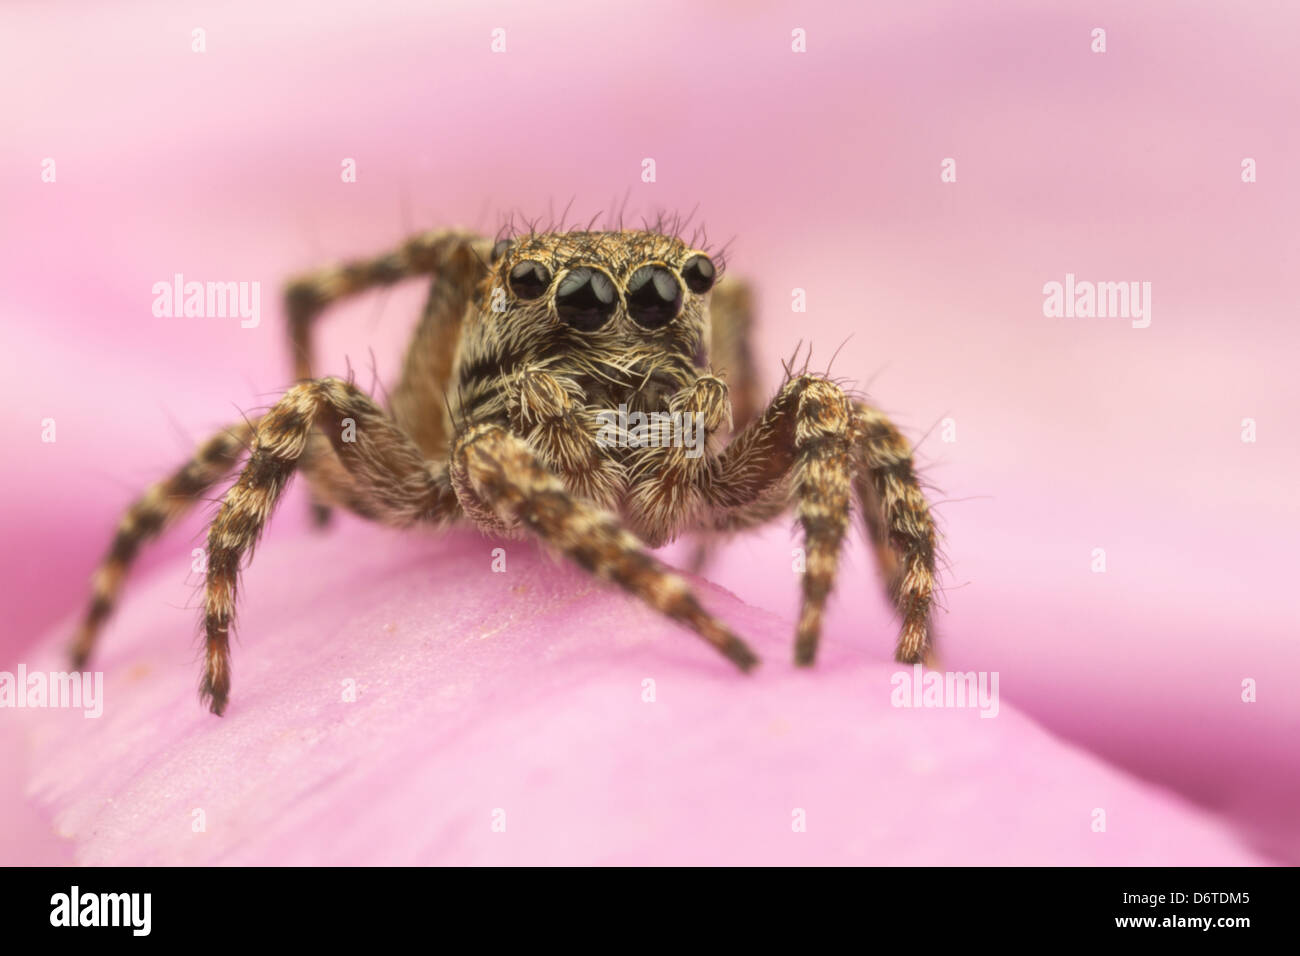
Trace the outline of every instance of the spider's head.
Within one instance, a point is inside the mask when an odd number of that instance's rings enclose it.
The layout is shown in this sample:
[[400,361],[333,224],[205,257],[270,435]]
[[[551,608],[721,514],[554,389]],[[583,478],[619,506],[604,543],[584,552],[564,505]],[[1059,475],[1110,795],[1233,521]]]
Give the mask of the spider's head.
[[719,271],[707,253],[692,248],[678,238],[651,231],[536,233],[498,242],[493,249],[481,315],[504,334],[524,342],[540,354],[601,356],[605,362],[632,363],[647,356],[679,356],[694,362],[704,353],[709,334],[708,297]]

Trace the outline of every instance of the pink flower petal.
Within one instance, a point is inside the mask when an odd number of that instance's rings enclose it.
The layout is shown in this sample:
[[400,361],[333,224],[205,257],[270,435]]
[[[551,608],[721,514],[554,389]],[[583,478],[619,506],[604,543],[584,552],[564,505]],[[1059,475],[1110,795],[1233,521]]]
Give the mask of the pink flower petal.
[[[695,637],[525,543],[496,542],[462,531],[439,540],[346,523],[329,535],[271,536],[245,575],[232,702],[225,719],[208,715],[196,700],[194,581],[169,572],[134,587],[102,644],[105,710],[98,720],[63,710],[12,711],[32,752],[25,793],[69,843],[76,861],[88,864],[480,864],[507,863],[1240,864],[1261,862],[1204,814],[1052,737],[1003,700],[994,720],[967,709],[910,709],[891,706],[893,665],[834,641],[811,672],[790,665],[792,625],[703,583],[705,602],[752,642],[765,661],[754,677],[742,676]],[[28,668],[61,669],[59,633],[28,657]],[[494,547],[506,548],[507,572],[490,571]],[[1106,832],[1091,830],[1096,808],[1105,810]],[[343,700],[347,681],[355,682],[356,702]],[[793,830],[802,810],[807,832]]]

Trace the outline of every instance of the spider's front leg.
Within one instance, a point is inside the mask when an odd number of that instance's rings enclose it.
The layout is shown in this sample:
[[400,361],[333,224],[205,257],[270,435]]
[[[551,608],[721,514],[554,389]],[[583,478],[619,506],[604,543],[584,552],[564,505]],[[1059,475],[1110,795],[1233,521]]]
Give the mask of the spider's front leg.
[[668,617],[690,628],[745,672],[759,662],[747,644],[705,611],[685,581],[651,555],[645,545],[609,512],[570,492],[557,475],[548,470],[524,440],[499,424],[479,424],[464,432],[453,445],[451,479],[465,512],[481,521],[485,514],[495,518],[494,526],[510,529],[522,527],[588,571],[617,584]]
[[856,466],[854,486],[869,537],[876,551],[877,561],[891,598],[903,620],[895,658],[903,663],[933,662],[934,642],[930,618],[936,581],[936,530],[930,509],[915,472],[910,444],[882,412],[860,402],[853,402],[853,431]]
[[73,640],[70,652],[73,667],[79,671],[86,666],[105,623],[118,603],[125,579],[143,544],[153,540],[190,510],[208,490],[233,470],[255,431],[256,423],[242,421],[218,433],[198,448],[190,461],[170,476],[154,484],[131,505],[120,522],[109,549],[92,578],[92,597]]
[[712,527],[726,532],[752,527],[778,515],[792,495],[805,539],[805,569],[802,582],[802,604],[796,634],[795,662],[806,666],[815,660],[826,603],[835,581],[840,553],[848,527],[855,484],[875,540],[903,621],[896,657],[901,661],[918,662],[931,652],[929,616],[934,586],[935,531],[929,509],[917,483],[907,444],[882,415],[852,401],[838,385],[821,376],[803,375],[789,381],[759,418],[746,427],[719,457],[717,469],[705,490],[713,509]]
[[321,488],[329,492],[332,503],[347,506],[362,516],[396,527],[423,521],[443,521],[456,513],[457,502],[445,468],[429,467],[420,450],[371,398],[348,382],[330,378],[295,384],[257,424],[250,457],[234,485],[228,490],[208,535],[204,622],[206,647],[201,696],[218,716],[225,708],[230,690],[229,633],[233,620],[238,576],[244,555],[253,547],[296,469],[320,467],[306,453],[315,429],[328,438],[342,468]]

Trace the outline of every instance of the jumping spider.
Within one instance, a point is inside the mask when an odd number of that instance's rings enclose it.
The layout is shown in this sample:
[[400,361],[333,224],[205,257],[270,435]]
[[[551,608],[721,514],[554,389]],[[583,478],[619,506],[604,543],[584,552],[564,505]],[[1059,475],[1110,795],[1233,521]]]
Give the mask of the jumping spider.
[[[203,444],[189,463],[145,492],[128,510],[93,581],[93,596],[71,651],[78,668],[84,666],[141,544],[157,536],[248,456],[209,530],[203,623],[206,641],[201,697],[218,716],[226,708],[230,687],[229,640],[239,570],[295,471],[307,477],[319,516],[336,506],[391,526],[439,525],[466,518],[490,534],[536,537],[595,575],[610,580],[692,630],[746,672],[758,662],[744,642],[703,609],[686,582],[649,552],[683,532],[722,533],[756,527],[795,505],[807,553],[795,648],[796,663],[812,664],[855,496],[902,623],[896,659],[916,663],[931,653],[929,617],[935,583],[935,528],[905,440],[885,417],[824,376],[789,371],[772,401],[763,408],[749,346],[751,298],[745,284],[722,278],[708,255],[655,227],[644,231],[536,231],[495,242],[461,230],[429,231],[376,258],[332,266],[290,282],[285,294],[297,383],[260,418],[233,425]],[[433,277],[431,292],[387,409],[345,380],[312,376],[312,327],[327,305],[417,275]],[[697,414],[711,440],[702,455],[674,446],[616,446],[596,440],[598,411],[625,405],[633,411]],[[734,438],[723,448],[716,442],[734,423]]]

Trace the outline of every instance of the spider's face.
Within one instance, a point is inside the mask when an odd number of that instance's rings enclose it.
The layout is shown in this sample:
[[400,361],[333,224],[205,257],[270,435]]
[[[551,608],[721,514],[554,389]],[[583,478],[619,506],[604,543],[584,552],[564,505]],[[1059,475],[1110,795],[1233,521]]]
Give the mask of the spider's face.
[[488,295],[483,310],[505,315],[511,334],[542,346],[551,344],[572,352],[605,353],[612,359],[644,355],[649,350],[691,356],[697,355],[708,334],[708,296],[718,271],[707,254],[690,248],[677,238],[651,232],[627,231],[623,232],[575,232],[533,235],[499,242],[493,249]]

